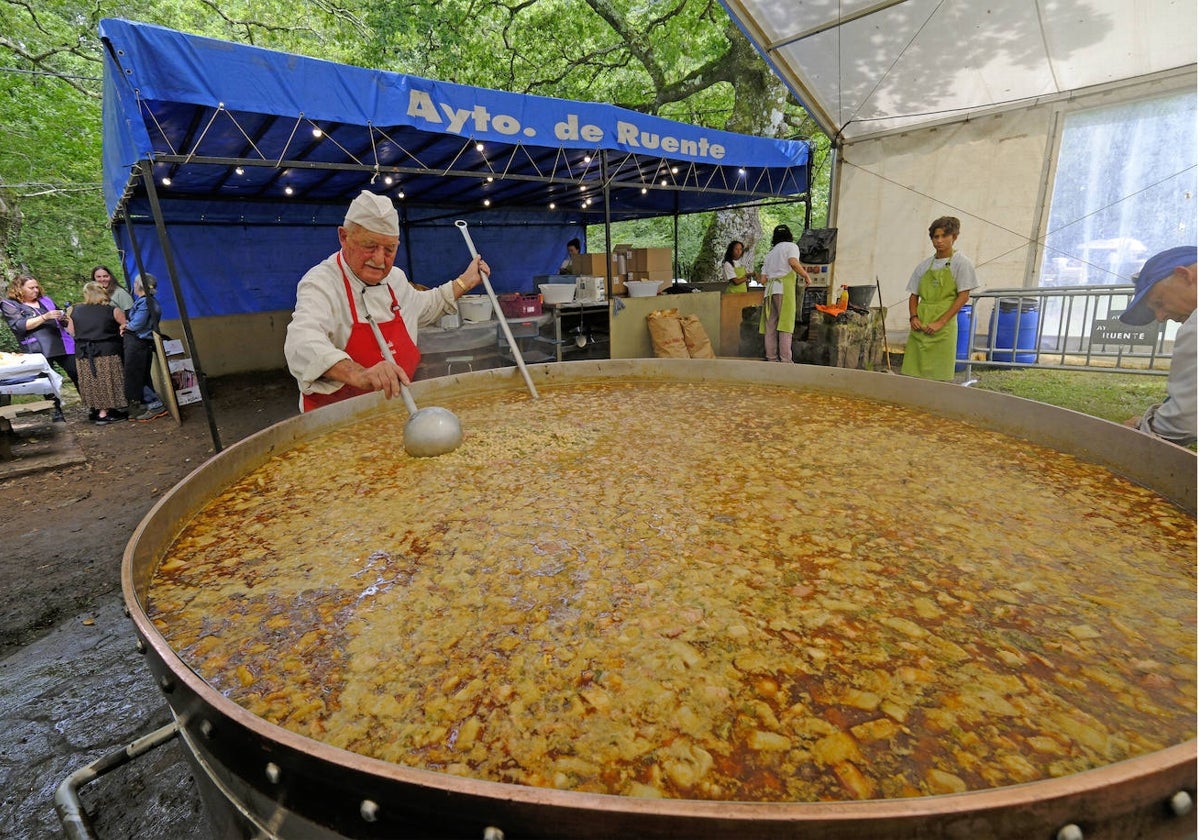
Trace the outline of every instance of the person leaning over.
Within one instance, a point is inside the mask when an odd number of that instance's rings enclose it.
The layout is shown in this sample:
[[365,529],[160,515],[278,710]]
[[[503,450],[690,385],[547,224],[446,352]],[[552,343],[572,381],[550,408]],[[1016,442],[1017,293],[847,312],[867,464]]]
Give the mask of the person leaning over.
[[577,238],[573,238],[568,241],[566,246],[567,252],[567,256],[560,265],[559,270],[559,274],[569,274],[574,273],[573,261],[575,257],[579,256],[581,252],[581,241]]
[[901,369],[902,374],[943,381],[953,381],[957,346],[957,313],[969,298],[969,292],[978,286],[974,265],[965,256],[952,249],[960,233],[960,221],[949,215],[934,220],[927,230],[936,254],[919,263],[912,273],[907,287],[910,294],[908,304],[910,332]]
[[[394,264],[399,242],[399,224],[396,209],[388,198],[364,190],[350,205],[343,224],[337,228],[341,249],[307,272],[299,282],[295,309],[287,330],[284,348],[287,364],[301,391],[301,412],[362,394],[381,390],[388,399],[400,394],[400,383],[409,384],[421,357],[416,345],[419,326],[434,324],[442,315],[456,312],[456,300],[483,281],[481,272],[491,272],[483,258],[477,255],[458,277],[433,289],[417,290]],[[385,361],[371,325],[372,318],[385,339],[397,364]]]
[[1167,395],[1164,401],[1150,407],[1139,417],[1130,418],[1125,424],[1182,446],[1191,446],[1197,442],[1197,247],[1181,246],[1160,252],[1148,259],[1135,279],[1135,293],[1126,311],[1118,317],[1124,324],[1137,325],[1174,320],[1183,324],[1176,334],[1166,386]]

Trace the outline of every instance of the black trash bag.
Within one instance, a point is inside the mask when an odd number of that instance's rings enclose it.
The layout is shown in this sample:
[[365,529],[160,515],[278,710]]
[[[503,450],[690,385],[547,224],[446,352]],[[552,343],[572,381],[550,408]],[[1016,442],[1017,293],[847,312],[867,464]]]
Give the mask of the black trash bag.
[[834,262],[836,253],[837,228],[827,228],[823,229],[809,229],[804,231],[798,243],[800,262],[806,264],[826,264]]
[[662,292],[664,294],[678,294],[698,292],[704,291],[695,285],[686,283],[674,283],[666,287]]

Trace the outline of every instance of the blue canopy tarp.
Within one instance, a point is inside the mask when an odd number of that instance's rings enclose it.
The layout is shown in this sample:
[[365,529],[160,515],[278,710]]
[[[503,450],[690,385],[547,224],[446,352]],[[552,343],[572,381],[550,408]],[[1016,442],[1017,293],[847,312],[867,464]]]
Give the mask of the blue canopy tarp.
[[[351,199],[365,188],[391,196],[400,210],[405,238],[398,262],[415,282],[436,285],[455,275],[470,256],[453,220],[467,218],[478,248],[489,259],[498,291],[530,289],[533,275],[555,272],[571,236],[583,237],[587,224],[708,210],[754,202],[807,198],[810,181],[807,143],[761,138],[683,124],[611,106],[481,89],[266,50],[124,20],[104,19],[99,28],[105,51],[103,164],[106,206],[130,277],[141,267],[161,277],[169,272],[164,248],[170,248],[188,313],[191,317],[291,308],[296,281],[307,268],[337,248],[335,229]],[[179,311],[163,288],[164,313],[171,318]]]

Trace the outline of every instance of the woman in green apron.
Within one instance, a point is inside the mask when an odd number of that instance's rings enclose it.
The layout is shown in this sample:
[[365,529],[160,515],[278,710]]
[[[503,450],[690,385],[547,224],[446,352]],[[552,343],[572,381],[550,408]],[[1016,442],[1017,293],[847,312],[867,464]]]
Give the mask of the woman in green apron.
[[744,254],[744,245],[741,241],[733,240],[727,247],[721,266],[722,276],[727,284],[723,293],[743,293],[748,291],[748,281],[754,279],[755,275],[747,270],[741,262]]
[[803,293],[797,294],[800,282],[805,289],[812,283],[799,258],[799,250],[787,225],[781,224],[775,227],[772,237],[772,247],[764,260],[761,277],[764,288],[763,306],[760,317],[759,333],[764,335],[765,358],[769,362],[792,363],[792,337],[798,309],[798,298],[802,303]]
[[909,298],[910,330],[902,367],[903,374],[936,380],[949,381],[953,379],[957,344],[957,313],[969,298],[969,291],[978,286],[974,266],[967,258],[952,249],[960,231],[960,222],[956,217],[946,216],[935,220],[929,227],[929,236],[936,253],[918,264],[908,283]]

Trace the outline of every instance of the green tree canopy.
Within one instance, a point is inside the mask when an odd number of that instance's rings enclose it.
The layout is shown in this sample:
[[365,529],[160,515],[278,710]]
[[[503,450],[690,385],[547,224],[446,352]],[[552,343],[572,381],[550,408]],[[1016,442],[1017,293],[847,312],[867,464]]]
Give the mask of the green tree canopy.
[[[73,298],[94,264],[119,264],[107,223],[101,189],[101,47],[96,33],[100,16],[124,17],[209,36],[366,67],[373,67],[477,86],[570,99],[603,102],[713,128],[778,137],[808,137],[813,127],[718,3],[689,0],[671,2],[615,0],[393,0],[339,3],[286,0],[179,0],[175,2],[129,2],[103,8],[65,0],[32,3],[5,0],[0,5],[0,235],[6,277],[19,269],[33,271],[56,298]],[[753,247],[760,226],[757,210],[682,220],[681,262],[696,262],[696,276],[714,272],[731,230]],[[642,245],[672,245],[672,220],[655,220],[623,230],[623,240]]]

